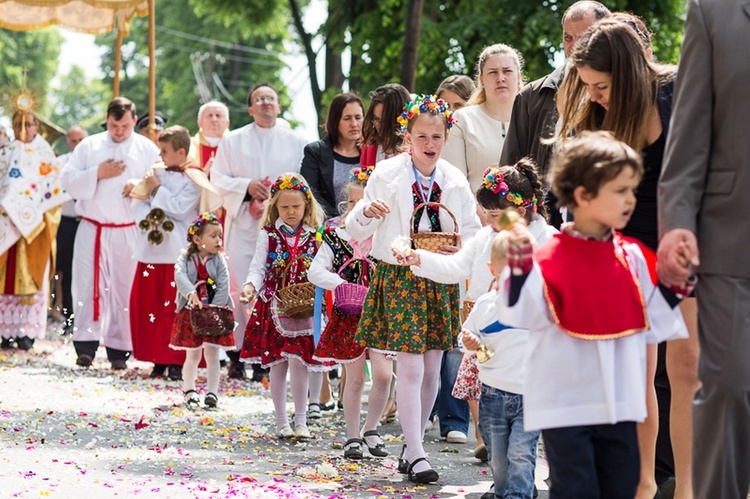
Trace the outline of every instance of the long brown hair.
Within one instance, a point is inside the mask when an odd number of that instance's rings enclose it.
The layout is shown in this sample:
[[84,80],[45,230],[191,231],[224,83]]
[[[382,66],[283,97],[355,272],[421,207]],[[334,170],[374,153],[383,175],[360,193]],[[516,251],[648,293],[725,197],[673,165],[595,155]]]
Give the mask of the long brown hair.
[[[370,94],[371,100],[363,122],[363,136],[366,144],[381,146],[384,152],[391,154],[398,152],[403,143],[403,137],[397,119],[404,107],[411,99],[408,89],[399,84],[387,84],[378,88]],[[376,129],[374,122],[374,109],[377,104],[382,104],[380,131]]]
[[[657,100],[659,86],[674,78],[674,68],[655,65],[647,60],[643,44],[633,28],[622,21],[603,19],[591,27],[582,37],[570,58],[569,71],[558,93],[557,106],[561,121],[561,128],[554,140],[564,141],[573,133],[588,130],[607,130],[637,151],[641,151],[646,144],[649,120]],[[578,68],[584,66],[599,72],[608,73],[611,78],[610,97],[607,111],[602,114],[603,108],[590,100],[587,90],[578,73]]]

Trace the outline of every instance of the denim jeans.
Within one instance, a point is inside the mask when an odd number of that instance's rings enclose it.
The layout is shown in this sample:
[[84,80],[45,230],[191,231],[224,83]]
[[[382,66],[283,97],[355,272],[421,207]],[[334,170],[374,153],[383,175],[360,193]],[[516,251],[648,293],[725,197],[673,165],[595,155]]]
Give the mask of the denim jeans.
[[524,431],[523,410],[523,396],[493,388],[483,384],[479,406],[479,429],[489,453],[496,497],[506,499],[532,499],[533,493],[538,440],[540,435],[538,431],[528,432]]
[[436,403],[437,413],[439,420],[441,437],[445,437],[450,431],[460,431],[468,436],[470,414],[468,403],[452,396],[453,387],[456,381],[458,371],[462,358],[462,352],[457,348],[444,352],[441,365],[440,378],[440,386]]

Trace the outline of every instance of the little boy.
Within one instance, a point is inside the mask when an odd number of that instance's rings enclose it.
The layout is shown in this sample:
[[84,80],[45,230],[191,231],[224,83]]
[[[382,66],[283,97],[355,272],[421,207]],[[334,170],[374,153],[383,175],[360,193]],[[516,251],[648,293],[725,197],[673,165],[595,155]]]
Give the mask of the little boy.
[[615,231],[626,226],[636,204],[635,191],[644,172],[639,154],[607,132],[584,132],[564,144],[553,167],[552,188],[560,203],[574,214],[574,222],[563,225],[561,232],[531,254],[528,231],[519,223],[510,230],[509,263],[511,270],[509,296],[498,296],[499,316],[510,323],[529,329],[524,389],[524,411],[526,431],[541,430],[551,471],[551,499],[593,497],[633,499],[639,482],[640,462],[636,424],[646,418],[646,344],[688,336],[677,303],[690,292],[693,282],[674,292],[652,282],[645,260],[637,245],[624,241]]
[[134,255],[138,265],[133,283],[129,309],[133,344],[133,356],[139,360],[155,363],[151,377],[164,376],[166,369],[169,380],[182,380],[181,370],[185,359],[185,353],[168,348],[176,311],[174,276],[174,265],[186,245],[184,238],[188,227],[198,214],[198,206],[202,191],[201,187],[194,179],[196,174],[206,176],[199,168],[193,167],[187,159],[190,143],[189,131],[181,126],[173,126],[166,129],[160,134],[158,141],[162,162],[150,169],[129,194],[133,199],[131,207],[136,221],[142,231]]
[[[493,498],[532,498],[534,493],[534,482],[538,440],[540,431],[524,431],[523,400],[523,364],[529,335],[527,330],[519,329],[504,324],[502,318],[498,320],[497,302],[505,294],[503,290],[495,288],[478,298],[464,325],[460,338],[465,350],[474,351],[483,345],[494,350],[494,355],[484,363],[478,363],[479,378],[482,384],[479,405],[479,429],[489,452],[494,484]],[[490,249],[490,260],[488,265],[493,276],[498,279],[508,262],[507,253],[509,232],[503,231],[493,238]]]

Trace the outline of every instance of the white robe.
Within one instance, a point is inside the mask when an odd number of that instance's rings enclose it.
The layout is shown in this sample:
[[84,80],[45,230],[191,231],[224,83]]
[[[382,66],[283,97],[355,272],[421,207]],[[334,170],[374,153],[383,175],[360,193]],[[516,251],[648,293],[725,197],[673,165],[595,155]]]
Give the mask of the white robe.
[[[116,144],[107,131],[84,139],[74,151],[62,173],[63,185],[76,201],[76,213],[84,218],[77,231],[74,250],[72,292],[75,318],[74,341],[103,341],[104,345],[111,348],[128,351],[132,349],[128,308],[136,264],[133,256],[139,231],[135,225],[121,228],[101,228],[99,262],[94,261],[97,226],[88,219],[101,223],[120,225],[134,223],[129,199],[122,196],[122,190],[129,178],[141,178],[155,162],[159,161],[159,150],[149,139],[134,133],[124,141]],[[123,161],[127,167],[121,175],[107,179],[97,180],[98,165],[109,159]],[[99,271],[99,319],[94,321],[94,277],[97,264]]]
[[[235,303],[239,303],[239,295],[253,258],[260,228],[259,222],[249,214],[249,203],[243,201],[249,184],[252,180],[261,180],[267,176],[272,182],[284,172],[299,172],[307,140],[288,129],[278,125],[269,129],[258,127],[254,123],[227,133],[219,145],[211,171],[211,180],[223,197],[226,211],[225,228],[225,253],[227,257],[230,276],[230,294]],[[245,307],[238,306],[235,310],[235,320],[241,325],[235,331],[235,343],[241,346],[248,317]]]

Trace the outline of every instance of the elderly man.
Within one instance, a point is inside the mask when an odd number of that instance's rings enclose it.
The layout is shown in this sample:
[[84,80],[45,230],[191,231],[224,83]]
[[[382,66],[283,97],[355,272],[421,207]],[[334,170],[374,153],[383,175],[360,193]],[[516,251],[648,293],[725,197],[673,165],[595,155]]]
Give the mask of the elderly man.
[[750,142],[746,139],[750,124],[750,101],[746,95],[750,58],[737,56],[738,47],[750,47],[750,4],[745,0],[690,0],[688,7],[680,66],[675,88],[671,131],[667,142],[659,195],[659,223],[661,235],[658,253],[659,278],[669,286],[698,270],[700,280],[697,291],[700,355],[698,375],[702,384],[693,401],[693,482],[695,498],[747,498],[750,482],[750,339],[750,227],[747,216],[750,206]]
[[12,122],[15,139],[0,152],[0,250],[0,333],[3,349],[11,348],[13,339],[21,350],[31,349],[35,339],[44,337],[46,330],[48,281],[54,241],[60,220],[61,204],[70,198],[64,193],[60,182],[54,154],[48,143],[38,134],[39,122],[33,113],[28,111],[18,111],[13,114]]
[[218,148],[219,143],[227,132],[230,124],[229,115],[229,111],[226,105],[218,101],[210,101],[199,107],[197,122],[200,130],[191,138],[191,145],[189,153],[189,158],[193,164],[200,166],[208,173]]
[[[73,316],[71,285],[73,250],[74,241],[78,226],[80,221],[75,212],[75,201],[70,200],[63,204],[61,221],[57,236],[57,254],[56,263],[57,271],[52,284],[54,300],[52,310],[52,314],[65,321],[64,329],[66,333],[72,332]],[[64,168],[72,153],[81,141],[88,136],[88,131],[77,125],[73,125],[67,132],[66,141],[70,151],[58,157],[58,163],[60,170]]]
[[[225,245],[230,275],[230,292],[235,303],[239,303],[239,295],[253,257],[259,230],[259,219],[262,213],[263,202],[270,197],[270,184],[283,172],[299,172],[306,140],[289,129],[277,124],[277,118],[281,112],[277,92],[266,82],[252,89],[248,97],[248,111],[254,122],[227,134],[220,144],[211,171],[212,181],[223,197],[226,212],[225,227]],[[236,321],[241,325],[235,330],[236,345],[242,345],[247,316],[243,307],[236,307],[235,312]],[[243,365],[239,360],[239,351],[227,352],[232,361],[228,376],[235,378],[245,378]]]
[[137,261],[132,258],[138,238],[129,198],[122,197],[128,179],[142,177],[159,158],[159,149],[150,140],[133,132],[136,121],[136,107],[128,98],[118,97],[109,102],[106,117],[107,130],[86,139],[75,149],[62,174],[65,187],[76,202],[76,213],[83,218],[75,238],[72,289],[76,327],[73,334],[78,366],[90,367],[101,339],[107,350],[107,355],[113,369],[118,370],[124,369],[132,347],[128,306]]

